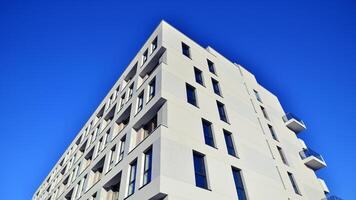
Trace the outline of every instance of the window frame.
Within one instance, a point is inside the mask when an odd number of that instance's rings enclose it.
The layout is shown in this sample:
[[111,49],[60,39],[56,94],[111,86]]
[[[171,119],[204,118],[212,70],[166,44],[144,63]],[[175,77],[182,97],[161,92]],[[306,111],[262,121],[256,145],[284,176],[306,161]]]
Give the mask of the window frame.
[[186,84],[186,99],[188,103],[196,107],[198,107],[197,96],[196,92],[196,88],[193,86],[187,83]]
[[[237,152],[236,150],[234,141],[232,132],[228,131],[224,129],[223,130],[224,138],[228,154],[235,157],[238,157]],[[229,142],[228,140],[229,138]],[[229,144],[230,143],[232,144]]]
[[[203,154],[199,152],[193,150],[193,162],[195,181],[195,185],[200,188],[210,190],[209,185],[207,169],[206,164],[206,156]],[[198,163],[202,165],[201,166],[197,166]],[[197,180],[201,178],[204,180]],[[197,160],[198,159],[200,160]]]
[[219,115],[220,120],[225,122],[228,123],[229,123],[229,121],[226,111],[225,104],[221,103],[220,101],[216,101]]
[[215,140],[213,131],[213,127],[211,122],[203,118],[202,119],[202,125],[204,140],[205,144],[214,148],[216,148],[215,144]]
[[[152,147],[149,147],[144,153],[143,166],[142,187],[150,183],[152,179],[152,170],[153,152]],[[146,164],[148,158],[148,167]],[[145,178],[146,176],[147,174],[147,178]]]
[[191,59],[191,54],[190,45],[189,47],[186,43],[182,42],[181,41],[182,54],[187,57]]

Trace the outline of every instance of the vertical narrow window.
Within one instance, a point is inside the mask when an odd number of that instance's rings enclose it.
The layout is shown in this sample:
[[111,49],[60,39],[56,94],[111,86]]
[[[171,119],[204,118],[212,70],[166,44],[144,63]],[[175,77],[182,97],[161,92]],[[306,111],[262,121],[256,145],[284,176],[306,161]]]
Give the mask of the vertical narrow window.
[[206,175],[205,162],[205,155],[199,153],[194,151],[193,154],[194,167],[195,177],[196,186],[202,188],[208,189],[207,174]]
[[124,106],[125,100],[125,93],[121,96],[120,105],[120,109]]
[[277,137],[273,127],[269,124],[268,123],[268,127],[273,139],[277,141],[279,141]]
[[268,121],[269,119],[269,118],[265,108],[262,106],[260,106],[262,112],[264,116]]
[[277,146],[278,151],[280,155],[281,159],[282,160],[284,164],[288,165],[288,163],[285,156],[283,151],[281,147]]
[[195,67],[194,66],[194,70],[195,78],[196,82],[204,86],[203,80],[202,71],[198,69]]
[[192,86],[188,84],[186,84],[186,91],[187,99],[188,103],[193,104],[191,105],[197,106],[196,95],[196,89]]
[[156,85],[156,81],[154,77],[149,84],[149,100],[151,100],[155,95]]
[[148,55],[148,50],[146,49],[142,56],[142,65],[147,61]]
[[184,43],[182,41],[182,54],[188,57],[189,58],[191,58],[190,51],[190,47]]
[[210,146],[215,147],[213,135],[212,129],[212,125],[211,122],[208,121],[204,119],[202,119],[202,124],[204,136],[205,144],[209,145]]
[[228,121],[225,109],[225,105],[222,103],[218,101],[215,102],[217,102],[217,106],[219,114],[220,119],[223,121],[228,123]]
[[152,53],[156,50],[157,46],[157,40],[158,42],[157,37],[152,41],[151,46],[151,51]]
[[226,145],[228,153],[228,154],[236,157],[237,156],[236,153],[233,140],[232,137],[232,133],[228,131],[224,130],[223,131]]
[[256,90],[253,90],[257,100],[262,103],[262,100],[259,94]]
[[105,145],[111,141],[110,134],[110,130],[112,129],[109,129],[106,133],[104,137],[104,146],[107,146]]
[[242,182],[241,170],[236,168],[232,167],[232,171],[234,180],[235,186],[237,192],[238,198],[238,200],[245,200],[247,199],[245,190],[243,180]]
[[141,111],[143,106],[143,102],[144,92],[143,92],[138,96],[137,111],[137,112]]
[[131,84],[128,91],[128,100],[131,99],[131,98],[133,94],[133,90],[134,84]]
[[143,185],[145,185],[151,182],[152,168],[152,148],[151,148],[145,152],[144,155],[144,163],[143,180]]
[[115,90],[114,95],[114,99],[112,100],[116,100],[118,97],[120,93],[120,86],[119,84]]
[[111,164],[115,162],[115,155],[116,149],[116,145],[112,147],[110,151],[110,164]]
[[215,95],[216,94],[220,96],[222,96],[221,93],[219,83],[218,81],[212,78],[212,84]]
[[137,162],[137,160],[133,161],[130,165],[129,180],[128,191],[128,195],[126,196],[129,196],[133,194],[135,190],[136,178]]
[[287,172],[288,174],[288,178],[289,176],[290,181],[295,192],[297,194],[301,195],[301,194],[294,178],[293,174],[289,172]]
[[207,58],[207,62],[209,70],[211,73],[216,74],[215,67],[214,63],[208,59]]
[[120,141],[120,146],[119,157],[119,161],[121,161],[123,159],[124,155],[125,145],[126,137],[124,136]]

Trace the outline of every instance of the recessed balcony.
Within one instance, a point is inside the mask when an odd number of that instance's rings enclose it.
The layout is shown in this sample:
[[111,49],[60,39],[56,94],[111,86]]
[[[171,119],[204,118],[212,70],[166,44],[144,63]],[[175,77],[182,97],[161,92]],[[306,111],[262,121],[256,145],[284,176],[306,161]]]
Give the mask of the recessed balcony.
[[317,170],[326,167],[326,165],[325,161],[321,155],[310,149],[305,149],[300,152],[300,155],[303,160],[305,164],[305,165],[314,170]]
[[287,113],[286,115],[282,117],[283,119],[283,120],[288,128],[296,133],[298,133],[305,130],[306,128],[306,127],[303,121],[298,118],[291,113]]

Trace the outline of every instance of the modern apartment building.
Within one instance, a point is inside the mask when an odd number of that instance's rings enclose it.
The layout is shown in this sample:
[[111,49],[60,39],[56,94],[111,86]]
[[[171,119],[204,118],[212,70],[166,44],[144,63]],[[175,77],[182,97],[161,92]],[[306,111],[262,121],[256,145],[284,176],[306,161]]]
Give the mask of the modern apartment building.
[[98,107],[33,196],[33,200],[125,200],[268,200],[320,200],[328,198],[329,191],[324,181],[316,176],[315,171],[326,166],[324,158],[307,147],[297,134],[306,129],[305,123],[291,114],[286,114],[276,96],[259,84],[251,73],[241,66],[228,60],[210,47],[203,48],[163,20],[152,34]]

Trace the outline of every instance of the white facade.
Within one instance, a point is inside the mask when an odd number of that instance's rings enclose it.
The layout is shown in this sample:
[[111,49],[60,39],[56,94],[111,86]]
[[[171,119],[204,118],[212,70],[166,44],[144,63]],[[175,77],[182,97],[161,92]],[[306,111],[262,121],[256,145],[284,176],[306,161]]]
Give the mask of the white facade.
[[[211,48],[203,48],[168,24],[162,21],[85,125],[34,195],[33,199],[52,200],[56,199],[111,200],[117,199],[140,200],[168,200],[226,200],[241,199],[260,200],[272,199],[277,200],[322,200],[328,191],[326,184],[313,171],[326,166],[321,156],[309,150],[296,134],[305,129],[304,123],[291,115],[286,115],[276,96],[258,84],[254,76],[243,67],[228,60]],[[232,169],[240,175],[242,182],[236,190]],[[194,169],[201,167],[198,163],[202,158],[205,170]],[[204,129],[208,134],[204,134],[202,120],[211,127]],[[195,94],[188,97],[188,89]],[[226,122],[222,120],[225,112]],[[193,162],[193,153],[197,162]],[[218,105],[222,108],[219,114]],[[294,180],[294,188],[290,177]]]

